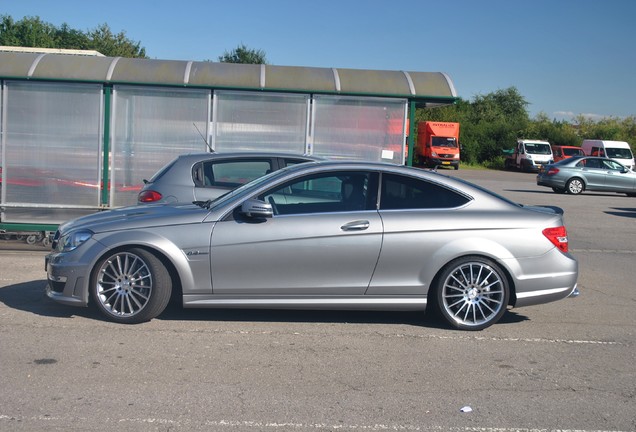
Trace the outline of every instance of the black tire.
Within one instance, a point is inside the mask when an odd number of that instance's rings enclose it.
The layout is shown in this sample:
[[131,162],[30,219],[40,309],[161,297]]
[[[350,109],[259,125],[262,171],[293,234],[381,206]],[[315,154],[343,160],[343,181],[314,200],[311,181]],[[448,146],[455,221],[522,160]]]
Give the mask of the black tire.
[[489,259],[477,256],[465,256],[452,261],[444,267],[437,281],[435,301],[439,312],[443,319],[456,329],[474,331],[482,330],[497,322],[507,310],[510,292],[508,281],[504,272],[496,263]]
[[563,194],[567,191],[565,189],[556,187],[552,187],[553,192],[557,193],[558,194]]
[[567,193],[574,195],[577,195],[581,193],[585,190],[585,183],[579,178],[573,177],[575,178],[570,179],[566,184],[566,189]]
[[108,319],[115,322],[127,324],[134,324],[144,322],[156,317],[165,309],[170,299],[172,290],[172,280],[164,264],[152,253],[144,249],[134,248],[127,250],[120,250],[105,257],[95,266],[91,280],[91,292],[92,298],[98,310]]

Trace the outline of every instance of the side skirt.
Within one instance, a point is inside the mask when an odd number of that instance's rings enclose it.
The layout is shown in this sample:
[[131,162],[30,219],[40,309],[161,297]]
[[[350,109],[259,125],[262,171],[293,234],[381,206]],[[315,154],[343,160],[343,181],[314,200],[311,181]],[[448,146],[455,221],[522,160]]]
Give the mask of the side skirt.
[[249,309],[253,308],[262,309],[295,309],[318,310],[378,310],[405,311],[426,310],[427,298],[422,297],[323,297],[299,298],[281,297],[239,297],[196,295],[185,295],[183,299],[183,307],[188,308],[240,308]]

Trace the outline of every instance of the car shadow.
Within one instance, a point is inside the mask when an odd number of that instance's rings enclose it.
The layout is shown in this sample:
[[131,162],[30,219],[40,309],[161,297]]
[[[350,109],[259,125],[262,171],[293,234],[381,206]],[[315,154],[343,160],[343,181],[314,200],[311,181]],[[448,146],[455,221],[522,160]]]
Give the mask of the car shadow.
[[89,308],[69,306],[57,303],[47,297],[45,293],[46,280],[36,280],[12,285],[10,285],[0,288],[0,302],[11,308],[47,317],[64,318],[71,318],[75,316],[98,319],[100,318],[96,310]]
[[578,195],[573,195],[565,193],[558,194],[548,188],[545,190],[517,189],[504,189],[504,191],[509,192],[527,193],[538,194],[545,194],[558,195],[568,197],[583,197],[587,196],[594,197],[610,197],[622,196],[627,198],[624,193],[620,193],[606,192],[607,193],[585,191]]
[[[183,308],[179,302],[172,301],[164,311],[156,318],[157,320],[194,322],[198,321],[225,322],[335,323],[366,324],[402,324],[435,329],[451,330],[451,327],[441,320],[436,313],[429,311],[424,313],[420,311],[395,311],[303,310],[247,309],[204,309]],[[45,293],[46,280],[35,280],[0,288],[0,302],[8,307],[41,316],[56,318],[68,318],[79,317],[99,321],[106,321],[94,307],[77,307],[60,304],[48,298]],[[526,316],[508,310],[496,325],[516,323],[529,320]]]
[[622,217],[632,218],[636,218],[636,208],[613,208],[611,209],[616,211],[605,211],[606,214]]

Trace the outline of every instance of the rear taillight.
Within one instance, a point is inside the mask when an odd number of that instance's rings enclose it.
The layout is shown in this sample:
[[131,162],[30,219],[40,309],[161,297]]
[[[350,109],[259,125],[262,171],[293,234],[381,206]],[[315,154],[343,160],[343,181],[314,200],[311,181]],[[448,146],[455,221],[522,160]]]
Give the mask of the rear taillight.
[[569,250],[567,232],[565,226],[558,226],[560,227],[547,228],[542,231],[543,235],[560,250],[566,254]]
[[138,202],[141,203],[149,203],[156,202],[162,199],[162,195],[158,192],[151,190],[146,190],[141,192],[140,192],[138,196]]
[[547,175],[554,175],[558,173],[559,171],[559,169],[555,167],[550,167],[548,171],[547,170]]

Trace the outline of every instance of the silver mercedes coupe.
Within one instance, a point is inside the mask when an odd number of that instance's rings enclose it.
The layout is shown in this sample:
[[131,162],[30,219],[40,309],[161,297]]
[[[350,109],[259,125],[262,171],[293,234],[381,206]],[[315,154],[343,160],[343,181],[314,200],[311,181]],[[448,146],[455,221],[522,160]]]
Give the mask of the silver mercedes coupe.
[[432,307],[451,327],[464,330],[481,330],[497,322],[508,308],[539,304],[577,295],[578,261],[568,252],[568,239],[561,209],[519,205],[475,185],[426,170],[380,163],[320,161],[286,167],[253,181],[217,199],[184,204],[156,204],[122,208],[79,218],[61,225],[55,235],[52,252],[46,257],[49,297],[63,304],[85,306],[92,302],[107,319],[121,323],[141,323],[160,315],[173,295],[180,297],[185,308],[219,308],[421,310]]

